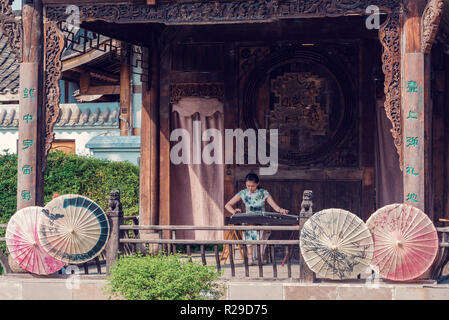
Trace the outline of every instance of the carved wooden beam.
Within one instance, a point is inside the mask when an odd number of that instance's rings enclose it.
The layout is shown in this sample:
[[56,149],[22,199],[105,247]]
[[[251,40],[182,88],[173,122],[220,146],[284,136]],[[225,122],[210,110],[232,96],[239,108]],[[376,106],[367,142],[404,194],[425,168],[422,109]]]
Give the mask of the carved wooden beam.
[[385,22],[381,27],[379,31],[379,35],[381,43],[384,49],[382,56],[383,70],[385,77],[384,90],[386,98],[384,105],[387,117],[391,121],[392,125],[391,131],[394,139],[395,146],[399,155],[400,167],[402,171],[403,166],[402,151],[403,146],[402,141],[401,114],[401,52],[400,48],[401,32],[401,21],[400,8],[396,8],[391,13]]
[[11,7],[13,0],[0,0],[0,4],[1,8],[0,13],[0,31],[6,36],[8,44],[13,52],[16,56],[18,63],[22,62],[21,42],[22,40],[22,29],[21,20],[16,19]]
[[445,0],[430,0],[427,5],[423,13],[422,18],[421,24],[422,28],[421,49],[423,53],[429,54],[434,43],[439,29],[442,15],[444,10],[445,4]]
[[46,111],[46,128],[45,157],[51,148],[52,143],[54,139],[54,135],[53,128],[58,119],[60,111],[59,107],[60,99],[60,92],[59,81],[62,75],[62,64],[61,57],[64,47],[64,37],[58,28],[56,22],[47,20],[44,24],[44,60],[45,82],[45,96],[44,100]]
[[[110,4],[104,5],[79,3],[80,21],[93,20],[102,20],[114,23],[163,23],[168,25],[174,24],[211,23],[229,23],[259,21],[267,21],[286,18],[334,17],[352,14],[365,15],[367,6],[377,5],[381,11],[388,12],[399,5],[402,0],[315,0],[299,1],[295,0],[283,1],[276,0],[254,1],[215,1],[159,3],[155,5],[145,4]],[[46,5],[46,15],[48,19],[55,21],[63,21],[70,15],[65,12],[67,5]],[[72,4],[77,4],[75,0]]]

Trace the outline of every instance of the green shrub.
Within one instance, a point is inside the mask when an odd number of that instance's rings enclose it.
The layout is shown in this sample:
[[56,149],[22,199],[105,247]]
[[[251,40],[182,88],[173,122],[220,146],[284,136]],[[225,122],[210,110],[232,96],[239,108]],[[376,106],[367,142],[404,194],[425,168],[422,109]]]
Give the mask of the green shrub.
[[[47,160],[47,166],[44,179],[44,204],[48,203],[52,198],[53,194],[57,192],[61,195],[70,193],[83,195],[93,200],[106,210],[110,192],[118,188],[121,192],[121,200],[125,217],[139,214],[139,167],[128,162],[116,162],[75,155],[65,154],[60,151],[49,153]],[[16,210],[17,182],[17,154],[12,154],[0,155],[0,224],[7,223]],[[0,242],[0,250],[6,251],[6,246],[4,242]],[[5,229],[0,229],[0,237],[4,236]]]
[[[115,162],[68,154],[60,152],[51,152],[48,157],[44,180],[44,202],[48,203],[55,192],[62,195],[71,193],[83,195],[98,203],[106,211],[110,191],[118,188],[121,192],[121,200],[125,216],[138,215],[139,207],[139,167],[128,162]],[[0,155],[0,223],[7,223],[10,217],[16,210],[17,178],[17,154],[12,154]]]
[[142,256],[137,254],[132,256],[122,256],[116,260],[110,270],[110,274],[105,291],[111,295],[110,297],[121,297],[130,300],[196,300],[217,299],[223,295],[222,289],[216,281],[222,273],[216,272],[213,266],[204,266],[200,263],[196,262],[191,262],[181,259],[179,255],[174,255],[166,256],[161,254]]

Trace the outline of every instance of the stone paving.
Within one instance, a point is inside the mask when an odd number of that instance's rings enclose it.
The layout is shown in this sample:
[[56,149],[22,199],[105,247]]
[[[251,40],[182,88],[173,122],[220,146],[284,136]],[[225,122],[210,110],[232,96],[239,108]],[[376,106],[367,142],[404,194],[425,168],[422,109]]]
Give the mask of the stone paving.
[[[225,286],[225,294],[222,299],[229,300],[359,300],[449,300],[449,284],[440,284],[430,281],[403,283],[396,283],[385,281],[380,281],[372,283],[361,280],[334,281],[320,280],[316,283],[302,283],[298,282],[299,270],[298,262],[295,258],[292,262],[292,278],[288,278],[287,265],[281,266],[281,261],[277,261],[278,271],[278,278],[273,278],[273,271],[272,264],[264,264],[263,269],[263,278],[259,277],[259,266],[250,266],[250,277],[245,277],[244,263],[238,253],[235,260],[236,268],[236,276],[232,278],[229,260],[225,265],[221,264],[223,274],[219,281]],[[69,279],[68,275],[39,276],[28,274],[19,274],[0,276],[0,300],[13,299],[62,300],[99,300],[108,299],[108,295],[102,290],[106,283],[105,276],[96,274],[96,267],[92,266],[89,270],[90,274],[79,276],[77,284]],[[206,252],[206,261],[208,265],[216,265],[215,253],[211,252]],[[201,262],[201,257],[199,253],[193,253],[193,261]]]

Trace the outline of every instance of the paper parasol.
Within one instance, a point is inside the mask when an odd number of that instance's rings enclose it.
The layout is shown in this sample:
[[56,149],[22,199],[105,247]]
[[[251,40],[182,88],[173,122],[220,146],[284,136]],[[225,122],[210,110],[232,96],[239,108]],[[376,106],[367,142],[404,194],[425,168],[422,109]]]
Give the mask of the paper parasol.
[[355,215],[347,211],[340,209],[327,209],[314,214],[304,225],[301,231],[300,240],[300,249],[303,257],[310,269],[316,273],[317,277],[332,279],[343,279],[354,278],[359,274],[365,271],[370,265],[374,249],[373,240],[370,232],[362,220]]
[[46,275],[54,273],[61,269],[65,264],[49,255],[46,252],[39,243],[37,232],[37,224],[38,218],[41,213],[42,207],[33,206],[24,208],[16,212],[11,218],[7,226],[6,233],[6,242],[8,250],[13,259],[17,262],[19,266],[29,272],[41,275]]
[[373,264],[379,268],[379,272],[382,277],[392,280],[410,280],[418,277],[424,273],[431,265],[436,257],[438,246],[438,239],[437,232],[432,222],[424,212],[410,205],[404,204],[392,204],[384,207],[374,212],[367,221],[367,225],[373,235],[375,248],[373,260]]
[[60,260],[68,263],[77,264],[85,262],[97,256],[104,248],[107,242],[109,234],[109,225],[107,217],[103,210],[94,202],[86,197],[79,195],[70,194],[57,197],[48,203],[44,208],[44,212],[40,216],[38,223],[38,234],[41,245],[50,255]]

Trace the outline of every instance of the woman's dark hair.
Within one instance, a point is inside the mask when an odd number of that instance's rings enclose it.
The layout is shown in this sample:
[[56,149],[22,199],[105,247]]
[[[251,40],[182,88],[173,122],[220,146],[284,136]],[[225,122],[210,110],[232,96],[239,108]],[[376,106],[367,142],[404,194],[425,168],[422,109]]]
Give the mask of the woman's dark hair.
[[[248,173],[245,179],[245,181],[249,181],[254,182],[258,184],[259,182],[259,176],[258,178],[257,174],[253,173],[249,173],[249,175]],[[261,188],[258,185],[257,189]]]

